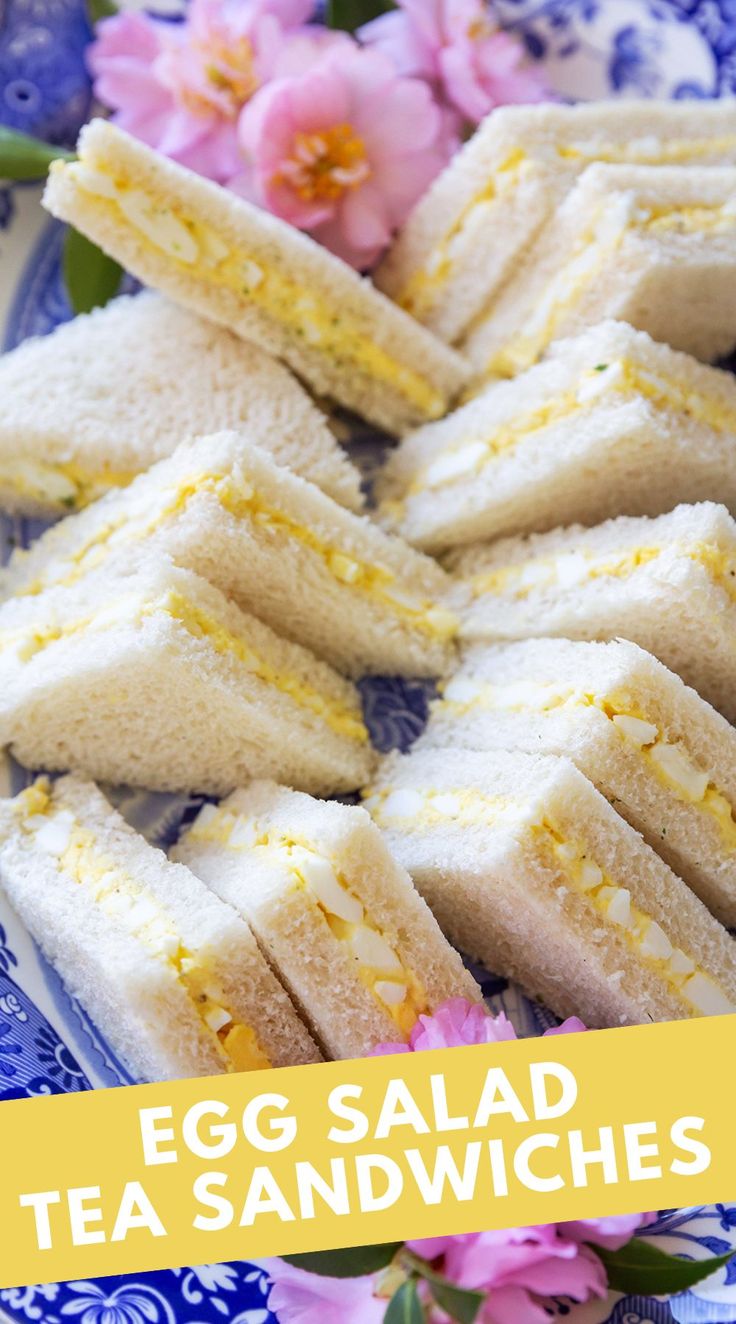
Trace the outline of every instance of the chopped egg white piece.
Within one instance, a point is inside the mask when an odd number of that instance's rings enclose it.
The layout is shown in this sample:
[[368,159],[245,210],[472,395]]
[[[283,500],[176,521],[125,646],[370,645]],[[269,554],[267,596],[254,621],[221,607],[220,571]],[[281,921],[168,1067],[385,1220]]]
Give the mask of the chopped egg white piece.
[[363,918],[363,906],[355,896],[342,886],[330,862],[322,856],[301,847],[292,851],[290,863],[299,873],[301,877],[327,911],[351,924],[360,924]]
[[673,950],[672,945],[661,927],[656,921],[652,920],[649,924],[640,945],[642,954],[657,960],[669,960]]
[[704,1015],[716,1015],[733,1013],[736,1009],[713,981],[699,972],[692,975],[683,986],[683,993]]
[[425,806],[425,799],[423,795],[410,788],[401,788],[390,793],[382,805],[382,816],[389,817],[412,817],[422,813]]
[[650,756],[668,780],[681,790],[688,798],[697,802],[704,798],[709,782],[709,774],[699,770],[680,747],[660,741],[650,751]]
[[377,981],[374,985],[375,993],[381,1000],[389,1005],[399,1005],[405,1001],[407,994],[407,989],[405,985],[396,982],[382,981]]
[[651,744],[658,739],[659,732],[656,726],[642,719],[624,714],[617,714],[612,717],[612,722],[625,737],[640,748],[645,745]]
[[365,925],[360,923],[350,938],[350,943],[356,957],[362,964],[381,970],[401,969],[401,961],[395,952],[381,934]]

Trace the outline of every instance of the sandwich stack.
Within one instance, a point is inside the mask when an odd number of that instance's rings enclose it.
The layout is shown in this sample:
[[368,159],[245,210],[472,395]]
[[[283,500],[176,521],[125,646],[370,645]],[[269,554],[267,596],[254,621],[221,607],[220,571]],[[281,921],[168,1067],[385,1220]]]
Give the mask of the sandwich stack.
[[91,570],[129,556],[142,542],[198,573],[239,604],[286,637],[309,648],[349,675],[374,674],[437,675],[449,669],[457,621],[445,604],[451,582],[437,564],[381,530],[367,518],[347,510],[236,433],[222,433],[185,443],[122,491],[115,491],[49,530],[27,551],[13,555],[4,578],[7,593],[31,596],[52,585],[77,583]]
[[726,925],[736,928],[736,730],[683,681],[637,645],[620,640],[606,644],[547,638],[489,647],[481,645],[469,649],[459,669],[445,687],[417,748],[511,750],[568,756]]
[[237,790],[217,807],[208,804],[179,842],[174,854],[248,920],[268,958],[327,1054],[333,1058],[366,1055],[377,1042],[405,1042],[421,1013],[429,1013],[450,997],[463,996],[476,1001],[480,992],[404,870],[394,861],[378,830],[363,808],[323,802],[268,782],[253,782],[246,790]]
[[450,343],[462,343],[475,323],[481,321],[521,258],[589,165],[596,162],[645,167],[655,174],[660,166],[689,166],[701,178],[709,166],[736,163],[736,107],[732,99],[698,103],[696,112],[687,102],[623,101],[565,105],[509,106],[494,110],[423,197],[375,275],[378,285],[421,322]]
[[516,980],[533,996],[541,997],[559,1016],[578,1014],[592,1027],[732,1012],[736,1007],[736,959],[733,940],[697,897],[644,842],[568,759],[501,751],[483,752],[442,748],[424,750],[386,759],[364,800],[397,860],[407,869],[451,940],[490,969]]
[[171,863],[129,827],[94,785],[69,776],[51,785],[43,778],[11,801],[0,802],[0,870],[6,893],[36,941],[136,1079],[161,1080],[320,1061],[320,1054],[289,999],[262,956],[247,924],[183,866]]
[[417,547],[435,553],[460,545],[512,534],[544,531],[566,523],[594,524],[617,515],[660,515],[683,501],[719,500],[736,512],[736,384],[731,374],[703,365],[621,322],[608,321],[552,346],[545,360],[511,381],[493,384],[446,418],[409,433],[389,456],[378,482],[384,522]]

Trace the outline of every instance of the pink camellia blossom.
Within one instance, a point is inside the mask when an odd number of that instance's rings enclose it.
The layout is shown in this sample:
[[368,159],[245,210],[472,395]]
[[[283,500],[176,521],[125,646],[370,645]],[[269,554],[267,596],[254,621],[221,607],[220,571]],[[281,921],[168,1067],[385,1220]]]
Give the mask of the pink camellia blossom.
[[301,32],[314,7],[313,0],[192,0],[183,23],[164,22],[139,13],[125,12],[102,21],[87,56],[97,98],[114,111],[113,120],[136,137],[180,163],[219,182],[225,182],[242,167],[237,137],[237,119],[243,107],[265,82],[276,75],[289,47],[289,35]]
[[[448,1047],[508,1041],[517,1039],[516,1030],[503,1012],[493,1017],[482,1004],[473,1003],[461,997],[445,1001],[432,1015],[421,1015],[413,1029],[408,1044],[392,1043],[379,1044],[372,1052],[373,1056]],[[561,1024],[544,1032],[545,1036],[585,1031],[586,1027],[577,1017],[571,1017]]]
[[472,124],[476,124],[495,107],[501,104],[535,102],[546,98],[550,94],[541,72],[527,61],[523,46],[516,36],[501,31],[493,21],[486,0],[398,0],[399,8],[363,26],[358,33],[360,40],[383,51],[403,74],[426,79],[444,100]]
[[373,263],[447,159],[446,137],[442,133],[442,116],[426,83],[399,76],[390,60],[379,52],[363,50],[352,41],[335,48],[300,76],[278,79],[270,83],[246,106],[239,121],[240,142],[251,170],[256,199],[268,210],[304,230],[354,266],[364,269]]
[[[585,1241],[615,1249],[627,1242],[636,1230],[652,1221],[653,1213],[568,1223],[527,1226],[491,1232],[407,1241],[407,1250],[432,1264],[432,1269],[457,1286],[488,1294],[478,1315],[478,1324],[549,1324],[551,1297],[564,1297],[580,1303],[607,1295],[605,1267]],[[282,1324],[381,1324],[389,1297],[400,1279],[401,1269],[353,1279],[340,1279],[318,1276],[276,1260],[269,1262],[268,1270],[272,1285],[268,1305]],[[428,1321],[447,1319],[427,1301]]]

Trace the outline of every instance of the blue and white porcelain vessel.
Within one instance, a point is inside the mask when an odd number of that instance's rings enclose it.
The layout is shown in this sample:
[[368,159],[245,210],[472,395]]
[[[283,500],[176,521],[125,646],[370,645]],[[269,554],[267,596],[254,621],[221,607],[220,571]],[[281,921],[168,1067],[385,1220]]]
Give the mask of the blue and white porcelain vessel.
[[[565,97],[584,99],[636,96],[704,98],[736,94],[736,0],[496,0],[495,11],[505,26],[520,33],[531,55],[545,64],[552,85]],[[4,900],[0,896],[0,1101],[130,1083],[125,1069],[43,959]],[[269,1324],[267,1269],[242,1262],[0,1291],[0,1319],[19,1324],[251,1324]],[[0,122],[59,143],[71,143],[89,112],[91,96],[83,59],[90,32],[83,0],[0,0]],[[60,272],[61,228],[42,213],[37,187],[3,187],[0,181],[0,342],[9,349],[30,335],[44,334],[70,316]],[[554,1317],[579,1324],[736,1324],[736,1262],[700,1286],[669,1301],[618,1297],[577,1307],[560,1300]],[[382,749],[407,746],[424,724],[429,689],[425,684],[375,680],[362,686],[366,715],[376,744]],[[648,1233],[664,1248],[698,1259],[736,1248],[736,1203],[665,1213]],[[126,816],[155,843],[166,846],[174,837],[188,801],[172,796],[119,792],[115,799]],[[482,973],[484,990],[492,1010],[504,1009],[523,1035],[540,1034],[554,1019],[502,981]],[[0,550],[28,541],[36,531],[25,521],[0,521]],[[30,778],[19,767],[0,766],[0,794],[14,793]],[[175,13],[182,0],[160,0],[158,12]],[[363,439],[355,445],[369,468],[370,448]]]

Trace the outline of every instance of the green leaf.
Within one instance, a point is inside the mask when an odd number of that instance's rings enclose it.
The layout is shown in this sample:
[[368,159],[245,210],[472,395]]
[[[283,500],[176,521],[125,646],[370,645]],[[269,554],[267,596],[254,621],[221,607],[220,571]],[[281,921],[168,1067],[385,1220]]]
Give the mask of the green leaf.
[[311,1252],[281,1257],[288,1263],[318,1275],[346,1278],[370,1274],[387,1267],[404,1244],[397,1242],[319,1252]]
[[460,1324],[475,1324],[481,1306],[486,1299],[484,1293],[460,1288],[432,1269],[428,1262],[408,1250],[402,1257],[401,1262],[426,1281],[434,1299],[442,1309]]
[[384,1324],[426,1324],[425,1313],[418,1295],[416,1281],[409,1279],[403,1283],[389,1301],[384,1318]]
[[328,27],[353,32],[363,24],[396,7],[392,0],[327,0],[326,11],[326,19]]
[[116,15],[118,12],[118,6],[111,0],[87,0],[87,9],[90,22],[93,26],[102,19]]
[[70,226],[65,237],[63,260],[63,273],[71,305],[76,314],[89,312],[92,308],[105,305],[118,291],[123,273],[122,268],[89,240]]
[[436,1275],[429,1275],[423,1274],[428,1283],[429,1289],[435,1301],[451,1318],[461,1324],[474,1324],[485,1299],[485,1294],[460,1288]]
[[0,125],[0,178],[13,181],[20,181],[41,179],[45,176],[52,161],[59,158],[72,161],[75,155],[60,147],[50,145],[38,139]]
[[607,1271],[610,1289],[627,1294],[654,1295],[670,1295],[684,1290],[703,1280],[728,1262],[735,1255],[733,1250],[721,1256],[695,1261],[682,1259],[666,1254],[652,1244],[635,1237],[620,1250],[612,1251],[596,1246],[590,1247],[603,1263]]

